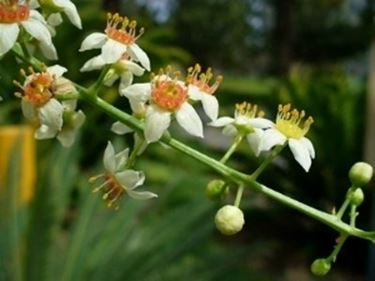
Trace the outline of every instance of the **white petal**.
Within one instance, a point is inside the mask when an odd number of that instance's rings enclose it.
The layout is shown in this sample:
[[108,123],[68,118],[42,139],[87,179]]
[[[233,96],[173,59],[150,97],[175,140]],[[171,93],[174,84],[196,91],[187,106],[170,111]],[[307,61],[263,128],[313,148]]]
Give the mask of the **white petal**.
[[17,39],[19,32],[19,28],[17,24],[1,24],[0,22],[0,56],[1,56],[8,52],[14,45]]
[[295,159],[303,168],[307,173],[311,165],[311,160],[308,149],[305,145],[303,141],[295,139],[289,139],[288,143],[289,147],[293,154]]
[[180,126],[186,130],[189,134],[199,137],[203,137],[203,127],[202,122],[199,116],[196,112],[194,108],[188,103],[184,102],[176,113],[176,119]]
[[117,134],[121,135],[126,134],[132,132],[133,132],[133,130],[124,124],[119,121],[117,121],[111,125],[111,131]]
[[132,84],[133,80],[133,76],[132,72],[128,71],[122,72],[120,81],[119,90],[120,92],[127,87],[128,87]]
[[41,126],[36,130],[34,135],[36,139],[40,140],[45,139],[47,139],[54,138],[57,133],[57,130],[54,128],[47,126],[43,124],[41,124]]
[[146,53],[136,44],[130,44],[129,47],[128,52],[131,57],[136,60],[140,62],[143,67],[148,71],[150,71],[151,67],[150,65],[150,61]]
[[102,46],[102,55],[103,59],[106,63],[110,64],[114,63],[120,59],[125,52],[127,48],[126,45],[111,39],[108,39],[106,43]]
[[103,68],[105,64],[106,64],[101,55],[99,55],[92,58],[85,63],[80,70],[82,72],[84,72],[94,70],[98,70]]
[[250,123],[252,127],[262,129],[270,128],[274,126],[275,124],[271,121],[267,119],[257,117],[259,118],[251,118],[249,119],[249,123]]
[[58,6],[63,8],[64,12],[72,23],[73,24],[80,29],[82,29],[82,27],[81,20],[75,5],[69,0],[54,0],[54,3]]
[[223,134],[229,136],[233,136],[237,135],[238,132],[236,127],[234,125],[230,124],[226,126],[225,126],[222,131]]
[[171,120],[171,114],[169,111],[165,111],[158,108],[156,106],[150,105],[147,109],[146,113],[145,124],[145,128],[144,132],[146,141],[149,143],[158,141],[166,130],[167,130],[170,124]]
[[221,117],[207,124],[210,126],[217,127],[222,127],[230,124],[234,122],[235,120],[233,118],[229,117]]
[[63,123],[63,114],[64,108],[62,104],[55,99],[52,98],[44,105],[40,108],[39,109],[39,117],[41,124],[43,124],[49,127],[51,127],[51,129],[56,130],[56,132],[61,130]]
[[269,150],[276,145],[280,145],[284,144],[287,139],[284,135],[277,130],[275,129],[269,129],[264,131],[259,147],[259,151],[267,151]]
[[120,95],[127,97],[129,100],[133,99],[138,101],[141,102],[145,102],[149,100],[151,93],[151,84],[149,83],[137,83],[125,88],[121,91]]
[[134,199],[139,200],[145,200],[154,198],[158,197],[158,195],[154,193],[147,191],[140,192],[136,191],[129,190],[127,193],[128,195]]
[[261,139],[264,133],[264,132],[262,129],[254,128],[254,132],[251,133],[246,136],[248,142],[252,150],[256,156],[259,156],[260,152],[259,146],[260,144]]
[[202,93],[201,91],[197,86],[193,85],[189,85],[188,88],[188,94],[191,99],[196,101],[198,100],[202,100],[202,99],[205,94],[206,93]]
[[29,8],[34,9],[36,9],[40,7],[40,6],[37,0],[30,0],[29,4]]
[[131,72],[135,75],[137,76],[141,76],[145,73],[144,72],[145,69],[138,65],[138,64],[128,60],[121,60],[118,62],[124,70],[127,70]]
[[115,155],[116,168],[114,169],[117,171],[124,169],[125,166],[128,160],[129,153],[129,149],[127,148],[126,148]]
[[115,174],[115,176],[118,181],[127,191],[135,189],[138,186],[143,184],[145,179],[143,172],[139,172],[134,170],[126,170],[122,172],[120,172]]
[[79,128],[82,126],[85,120],[85,115],[80,109],[78,112],[74,113],[71,126],[64,128],[64,125],[62,130],[57,136],[57,138],[64,147],[69,147],[74,143],[75,137]]
[[315,157],[315,152],[312,142],[308,139],[304,137],[300,140],[302,142],[307,149],[311,158],[314,159]]
[[79,50],[80,52],[92,49],[100,48],[103,46],[107,39],[107,36],[103,33],[95,32],[86,37],[82,43],[80,48]]
[[52,43],[51,35],[48,29],[45,24],[42,23],[38,20],[30,17],[27,21],[22,21],[21,24],[30,35],[35,38],[39,41],[47,45],[51,45]]
[[114,173],[116,168],[115,153],[112,143],[109,140],[106,147],[106,148],[104,152],[103,160],[103,164],[106,170],[112,173]]
[[204,94],[202,98],[202,102],[203,108],[208,117],[212,120],[216,120],[218,116],[219,106],[219,104],[217,99],[215,96],[208,94]]
[[67,69],[66,68],[59,65],[54,65],[52,66],[51,66],[47,68],[47,72],[52,75],[55,75],[57,77],[61,77],[66,71],[67,73]]
[[29,102],[23,99],[22,98],[21,105],[22,111],[25,118],[31,121],[32,121],[37,117],[36,112],[36,110],[32,103]]
[[57,52],[55,47],[52,43],[52,41],[50,44],[46,44],[46,43],[42,41],[39,43],[39,47],[43,54],[46,58],[52,60],[56,60],[58,59]]
[[115,81],[119,79],[119,75],[112,69],[110,69],[105,76],[104,81],[104,85],[108,86],[112,86],[113,85]]

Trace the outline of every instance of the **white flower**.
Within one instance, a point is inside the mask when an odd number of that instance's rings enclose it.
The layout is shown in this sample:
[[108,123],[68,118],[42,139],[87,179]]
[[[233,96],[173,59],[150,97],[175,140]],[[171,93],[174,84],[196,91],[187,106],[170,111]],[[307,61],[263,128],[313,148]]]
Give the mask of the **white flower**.
[[[119,91],[131,85],[133,81],[133,75],[142,76],[144,72],[144,68],[143,68],[131,60],[126,57],[128,56],[123,56],[123,57],[113,64],[112,64],[111,68],[106,75],[104,79],[104,84],[108,86],[112,86],[115,81],[120,78]],[[106,63],[101,55],[99,55],[87,61],[81,69],[82,72],[101,69],[106,65]]]
[[145,121],[145,128],[144,132],[146,141],[149,143],[158,141],[170,125],[173,115],[181,127],[191,135],[199,137],[203,137],[203,127],[202,122],[194,109],[188,102],[188,95],[187,88],[184,83],[174,78],[172,79],[167,73],[162,75],[155,76],[150,83],[146,83],[134,84],[124,89],[120,94],[128,98],[132,109],[135,114],[140,116],[144,115]]
[[150,69],[150,62],[146,53],[134,42],[143,34],[144,30],[140,29],[139,33],[136,32],[136,21],[129,21],[129,19],[121,17],[117,14],[112,15],[108,14],[107,26],[104,33],[95,32],[86,37],[81,46],[80,51],[83,51],[92,49],[101,48],[101,57],[106,64],[111,64],[120,60],[126,52],[134,61],[139,61],[144,68],[149,71]]
[[46,21],[38,11],[30,9],[27,2],[21,4],[16,0],[0,2],[0,57],[6,53],[13,47],[17,40],[20,30],[20,26],[28,33],[37,40],[42,51],[45,56],[50,59],[56,59],[57,55],[56,50],[52,42],[51,35],[48,30]]
[[102,185],[95,189],[94,192],[101,190],[103,191],[103,199],[107,201],[109,207],[111,207],[115,202],[126,194],[135,199],[141,200],[145,200],[157,197],[157,194],[147,191],[135,191],[136,188],[144,183],[145,177],[143,172],[127,169],[126,167],[128,159],[129,149],[126,149],[116,154],[112,145],[109,141],[104,153],[103,162],[105,170],[106,170],[104,174],[92,178],[91,180],[95,180],[100,177],[104,177],[105,181]]
[[247,140],[250,146],[254,152],[257,157],[260,152],[259,147],[259,143],[263,134],[264,130],[273,126],[273,122],[261,117],[265,114],[261,111],[258,112],[257,104],[253,106],[249,103],[244,102],[240,104],[236,104],[236,109],[234,113],[234,118],[230,117],[221,117],[208,124],[214,127],[224,127],[223,133],[230,136],[235,136],[239,134],[246,135]]
[[193,100],[198,100],[202,102],[203,108],[208,117],[212,120],[216,120],[218,116],[219,106],[218,101],[213,94],[217,89],[221,82],[223,78],[222,76],[217,76],[211,86],[210,83],[213,79],[213,74],[211,68],[208,68],[205,73],[201,73],[201,68],[199,64],[196,64],[195,66],[188,69],[188,78],[187,76],[189,97]]
[[286,141],[295,159],[303,168],[307,172],[310,168],[312,161],[310,160],[315,158],[315,150],[310,140],[304,137],[313,122],[312,117],[307,118],[302,125],[302,121],[306,115],[304,111],[299,112],[295,109],[291,110],[290,103],[284,106],[280,105],[279,106],[276,122],[271,128],[265,131],[260,142],[259,149],[261,151],[267,151],[277,145],[284,145]]

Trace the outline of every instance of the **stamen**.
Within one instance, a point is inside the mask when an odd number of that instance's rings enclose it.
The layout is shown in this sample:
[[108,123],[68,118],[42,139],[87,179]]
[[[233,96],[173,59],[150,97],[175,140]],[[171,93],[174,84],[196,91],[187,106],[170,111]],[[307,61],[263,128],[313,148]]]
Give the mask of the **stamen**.
[[118,13],[114,14],[108,13],[107,16],[107,25],[105,31],[109,38],[124,44],[127,45],[133,44],[144,32],[144,28],[140,28],[137,35],[136,26],[137,28],[137,22],[134,20],[130,21],[127,17],[121,17]]
[[215,78],[214,77],[213,73],[211,68],[207,68],[206,72],[202,73],[201,65],[197,64],[193,67],[189,67],[187,71],[188,71],[188,74],[186,80],[187,84],[191,84],[197,87],[202,91],[205,93],[213,95],[221,83],[224,77],[220,75]]
[[4,1],[0,3],[0,23],[18,23],[24,21],[25,21],[29,18],[30,12],[28,5],[24,5],[18,4],[18,1],[14,0],[12,1]]
[[241,116],[245,116],[249,118],[264,117],[265,114],[264,111],[260,110],[258,112],[258,105],[254,104],[253,106],[251,103],[246,102],[242,102],[235,105],[235,115],[236,117]]
[[291,110],[291,104],[281,105],[281,103],[278,107],[278,112],[276,120],[276,126],[283,134],[289,138],[294,138],[298,139],[301,138],[308,132],[311,125],[314,122],[311,116],[307,118],[303,123],[306,114],[304,110],[300,111],[300,112],[296,109]]

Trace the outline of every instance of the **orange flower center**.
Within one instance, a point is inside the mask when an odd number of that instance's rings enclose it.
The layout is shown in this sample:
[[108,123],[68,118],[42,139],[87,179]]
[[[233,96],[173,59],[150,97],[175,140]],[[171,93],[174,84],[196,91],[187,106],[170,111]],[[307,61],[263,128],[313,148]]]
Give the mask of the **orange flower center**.
[[128,45],[133,44],[144,32],[143,28],[140,29],[138,35],[136,30],[137,22],[134,20],[130,21],[127,17],[121,17],[117,13],[113,15],[108,13],[107,26],[105,32],[109,38],[110,38],[123,44]]
[[44,72],[46,73],[37,73],[33,74],[33,75],[30,82],[25,85],[24,90],[24,98],[36,106],[41,106],[45,104],[51,99],[53,95],[50,89],[52,85],[53,81],[53,77],[48,73]]
[[187,83],[195,86],[201,90],[203,92],[212,95],[216,91],[223,79],[223,77],[219,75],[215,79],[211,68],[207,68],[206,72],[204,74],[201,70],[201,66],[197,63],[194,67],[190,67],[188,70]]
[[107,202],[108,206],[109,207],[110,207],[125,194],[125,189],[120,185],[116,179],[111,173],[108,173],[104,175],[105,180],[105,184],[103,187],[103,199]]
[[169,111],[174,111],[178,109],[186,100],[188,95],[187,94],[187,88],[182,85],[175,80],[167,80],[163,81],[156,81],[154,84],[153,82],[151,96],[153,102],[162,108]]
[[15,2],[6,3],[8,2],[4,3],[0,3],[0,23],[16,23],[24,21],[28,19],[29,18],[30,10],[28,6],[24,5],[20,5]]

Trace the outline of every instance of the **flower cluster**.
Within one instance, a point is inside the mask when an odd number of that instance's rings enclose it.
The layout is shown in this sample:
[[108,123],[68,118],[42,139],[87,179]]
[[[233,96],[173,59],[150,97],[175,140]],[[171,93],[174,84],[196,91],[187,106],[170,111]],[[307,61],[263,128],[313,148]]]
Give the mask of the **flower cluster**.
[[[79,28],[81,28],[81,20],[74,4],[69,0],[7,0],[0,0],[0,56],[6,54],[18,41],[22,43],[23,47],[30,51],[38,47],[47,59],[57,59],[57,52],[52,42],[52,38],[55,34],[55,27],[63,21],[59,12],[64,12],[68,17],[71,22]],[[43,15],[47,15],[47,21],[38,10],[42,9]],[[26,32],[19,32],[23,30]],[[31,38],[26,36],[28,34]]]

